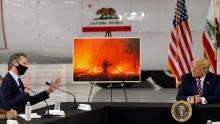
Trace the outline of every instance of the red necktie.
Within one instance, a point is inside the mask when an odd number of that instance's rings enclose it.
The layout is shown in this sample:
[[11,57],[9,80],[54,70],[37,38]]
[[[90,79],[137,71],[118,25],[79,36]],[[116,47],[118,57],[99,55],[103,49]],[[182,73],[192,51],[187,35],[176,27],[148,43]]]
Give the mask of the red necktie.
[[197,95],[202,95],[202,91],[201,80],[199,80],[201,79],[197,80]]

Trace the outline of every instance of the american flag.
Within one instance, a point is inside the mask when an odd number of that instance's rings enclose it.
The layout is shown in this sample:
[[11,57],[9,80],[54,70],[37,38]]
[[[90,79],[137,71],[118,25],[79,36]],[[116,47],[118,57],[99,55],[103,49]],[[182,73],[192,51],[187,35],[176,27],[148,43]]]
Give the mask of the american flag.
[[175,15],[173,21],[173,28],[171,32],[171,38],[172,40],[169,46],[168,57],[168,64],[171,71],[175,77],[176,79],[176,87],[178,87],[180,85],[181,81],[181,76],[186,73],[189,73],[191,69],[193,59],[193,55],[192,48],[193,46],[191,33],[189,25],[187,19],[188,21],[188,16],[185,4],[185,0],[178,0],[176,4]]

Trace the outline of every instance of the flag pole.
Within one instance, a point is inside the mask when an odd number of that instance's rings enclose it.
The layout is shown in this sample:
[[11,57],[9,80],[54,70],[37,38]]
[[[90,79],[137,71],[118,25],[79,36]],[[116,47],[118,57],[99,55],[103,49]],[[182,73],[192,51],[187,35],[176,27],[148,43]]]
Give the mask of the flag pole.
[[[216,34],[217,23],[216,12],[216,0],[214,0],[214,21],[213,19],[214,23],[214,42],[215,54],[215,58],[216,64],[217,64],[217,41],[216,37],[217,39]],[[216,68],[214,70],[215,73],[217,73],[217,65],[216,66]]]
[[177,48],[175,52],[175,59],[178,60],[178,52],[179,40],[179,36],[178,23],[178,12],[179,14],[178,9],[178,0],[176,0],[176,10],[177,8],[176,12],[175,17],[176,22],[175,23],[176,37],[177,41],[175,45],[176,45]]
[[[217,60],[217,46],[216,33],[217,24],[215,23],[217,23],[216,16],[216,0],[214,0],[214,11],[213,9],[214,13],[214,18],[213,22],[214,26],[214,39],[215,53],[215,60]],[[215,70],[216,70],[216,69],[215,68]],[[215,72],[216,74],[216,71]]]
[[[177,11],[176,9],[175,20],[176,22],[175,23],[176,37],[177,41],[175,45],[176,45],[175,58],[176,62],[179,62],[178,61],[178,54],[179,40],[179,36],[178,23],[178,12],[179,14],[178,9],[178,0],[176,0],[176,7]],[[178,88],[180,84],[181,83],[177,81],[177,78],[176,81],[176,88]],[[176,64],[178,63],[174,63]]]

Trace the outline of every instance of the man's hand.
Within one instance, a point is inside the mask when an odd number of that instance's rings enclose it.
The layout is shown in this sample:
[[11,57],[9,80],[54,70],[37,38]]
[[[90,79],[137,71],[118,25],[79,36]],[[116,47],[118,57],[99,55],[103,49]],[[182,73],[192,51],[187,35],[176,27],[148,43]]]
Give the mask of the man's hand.
[[200,95],[196,95],[195,97],[196,101],[196,103],[202,103],[202,99]]
[[30,84],[31,80],[31,76],[25,76],[23,79],[23,84],[25,88],[24,91],[26,94],[29,92]]
[[53,88],[56,87],[56,88],[60,86],[61,80],[59,79],[55,79],[57,80],[51,81],[50,85],[47,90],[48,95],[49,94],[55,91],[57,89]]
[[198,95],[190,97],[188,102],[191,104],[196,103],[202,103],[202,100],[200,95]]
[[8,119],[17,118],[17,111],[16,111],[12,109],[11,110],[6,112],[6,118]]

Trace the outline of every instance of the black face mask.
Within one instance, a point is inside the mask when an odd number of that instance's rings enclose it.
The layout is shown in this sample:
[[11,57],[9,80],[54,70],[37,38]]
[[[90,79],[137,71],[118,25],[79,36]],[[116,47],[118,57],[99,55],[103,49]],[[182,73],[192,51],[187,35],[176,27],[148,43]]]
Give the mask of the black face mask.
[[19,75],[23,75],[26,71],[28,68],[29,67],[24,66],[17,62],[19,65],[17,66],[16,67]]

